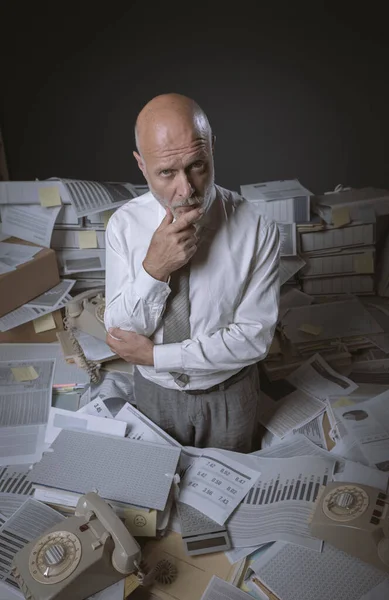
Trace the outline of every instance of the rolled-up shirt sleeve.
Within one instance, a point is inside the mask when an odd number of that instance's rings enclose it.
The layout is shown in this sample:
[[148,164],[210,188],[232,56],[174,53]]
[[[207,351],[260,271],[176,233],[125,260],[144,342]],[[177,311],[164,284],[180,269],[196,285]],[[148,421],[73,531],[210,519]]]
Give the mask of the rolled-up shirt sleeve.
[[167,298],[170,292],[170,288],[168,284],[155,279],[147,273],[141,264],[136,273],[132,266],[134,262],[124,249],[119,236],[115,234],[114,221],[112,218],[108,224],[106,232],[106,296],[105,325],[107,329],[111,327],[118,327],[124,330],[129,330],[149,337],[153,335],[160,322]]
[[189,339],[181,343],[154,345],[154,368],[157,373],[173,371],[197,374],[216,371],[228,371],[241,368],[265,358],[270,348],[278,318],[280,288],[279,277],[279,264],[280,244],[278,226],[274,223],[270,223],[261,229],[252,268],[241,299],[235,311],[233,322],[209,335],[200,335],[195,339]]

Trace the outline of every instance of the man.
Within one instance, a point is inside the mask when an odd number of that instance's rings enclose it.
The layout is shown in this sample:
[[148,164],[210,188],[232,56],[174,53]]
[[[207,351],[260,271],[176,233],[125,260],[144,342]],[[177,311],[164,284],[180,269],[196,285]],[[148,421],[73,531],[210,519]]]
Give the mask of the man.
[[139,113],[135,131],[137,150],[134,155],[151,191],[132,200],[115,212],[108,224],[106,235],[106,302],[105,323],[108,330],[107,342],[115,353],[137,366],[134,377],[135,399],[140,410],[184,445],[224,448],[249,453],[255,446],[259,384],[256,363],[265,357],[272,341],[278,314],[279,290],[279,237],[276,225],[267,221],[253,206],[237,194],[214,185],[214,140],[207,117],[193,100],[177,94],[165,94],[152,99]]

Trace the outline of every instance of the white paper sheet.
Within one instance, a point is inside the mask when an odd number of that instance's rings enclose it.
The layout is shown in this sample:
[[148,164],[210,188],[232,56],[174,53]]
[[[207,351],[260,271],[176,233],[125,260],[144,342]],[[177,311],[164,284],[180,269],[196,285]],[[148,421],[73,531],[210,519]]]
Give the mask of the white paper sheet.
[[281,293],[280,299],[279,312],[279,320],[281,320],[285,313],[292,307],[310,305],[313,301],[313,297],[312,297],[297,289],[294,288],[284,293]]
[[0,242],[0,262],[11,267],[15,267],[28,261],[32,259],[42,248],[40,247],[23,245],[19,244],[15,244],[4,242]]
[[59,434],[62,429],[66,429],[82,431],[90,431],[97,432],[124,437],[126,432],[126,423],[120,420],[104,419],[90,415],[51,407],[50,409],[45,436],[45,444],[51,445]]
[[64,520],[64,518],[60,513],[37,501],[30,498],[28,498],[15,513],[0,529],[0,556],[2,567],[0,571],[0,580],[14,588],[19,589],[14,578],[11,574],[11,566],[13,558],[18,551],[28,543],[40,536],[49,528]]
[[[0,457],[0,465],[6,465],[10,463],[19,464],[31,464],[39,460],[42,454],[45,426],[47,422],[51,400],[51,393],[55,360],[41,361],[35,360],[30,362],[18,361],[0,362],[0,430],[1,434]],[[32,366],[39,377],[28,381],[18,381],[12,369]]]
[[128,183],[106,182],[101,182],[78,180],[62,179],[61,182],[65,189],[65,193],[69,198],[78,217],[79,217],[119,207],[128,201],[137,196],[137,194],[133,186]]
[[314,354],[296,370],[286,378],[293,385],[298,389],[318,399],[324,401],[328,396],[341,395],[347,396],[359,387],[357,384],[333,370],[323,358],[318,354]]
[[305,436],[312,442],[321,448],[325,449],[326,447],[325,435],[323,427],[323,418],[324,414],[322,412],[319,416],[313,419],[304,425],[298,428],[293,430],[293,434],[301,434]]
[[[285,314],[282,320],[282,324],[285,335],[294,343],[303,343],[322,340],[344,338],[362,335],[367,335],[377,333],[382,333],[382,329],[357,298],[351,300],[332,302],[307,306],[292,308]],[[319,331],[318,335],[312,335],[299,330],[305,324],[318,327]]]
[[280,234],[280,256],[288,257],[296,255],[297,251],[297,242],[296,223],[279,223],[277,224]]
[[276,400],[272,399],[266,394],[262,392],[258,418],[261,424],[265,426],[268,430],[278,437],[283,438],[294,430],[303,426],[315,418],[325,410],[325,404],[316,398],[299,390],[295,390],[281,398]]
[[281,258],[279,268],[280,285],[282,285],[294,276],[301,268],[305,266],[306,262],[299,256],[294,256],[296,257]]
[[180,446],[180,444],[139,411],[135,407],[128,403],[127,402],[116,415],[115,419],[126,422],[129,426],[129,430],[126,437],[139,440],[176,446]]
[[55,367],[54,371],[53,386],[69,384],[74,385],[84,385],[88,383],[89,379],[87,372],[79,368],[73,364],[69,364],[64,360],[60,345],[59,343],[16,344],[5,344],[0,344],[0,361],[11,360],[20,360],[28,362],[34,359],[55,359]]
[[62,308],[71,300],[71,296],[69,294],[65,294],[60,302],[54,307],[39,308],[29,304],[29,303],[14,310],[0,318],[0,331],[5,332],[27,322],[29,322],[39,317],[50,313]]
[[103,590],[88,597],[86,600],[123,600],[124,596],[125,583],[125,579],[122,580]]
[[67,198],[62,198],[62,192],[60,180],[55,178],[50,178],[49,180],[39,181],[14,181],[0,182],[0,204],[11,205],[25,205],[40,204],[40,190],[49,187],[49,188],[56,187],[60,193],[62,202],[66,202]]
[[29,465],[10,465],[5,467],[0,467],[0,493],[14,493],[27,496],[32,494],[32,487],[31,482],[25,480],[29,469]]
[[75,281],[71,279],[63,279],[60,283],[44,293],[30,301],[28,304],[29,307],[40,308],[50,308],[54,311],[60,305],[62,305],[67,298],[71,290],[75,283]]
[[56,207],[46,208],[39,205],[15,205],[11,206],[4,206],[2,209],[2,232],[33,243],[41,245],[45,247],[50,247],[51,237],[55,222],[61,207]]
[[88,360],[97,361],[115,356],[115,354],[110,348],[104,341],[93,336],[81,330],[75,329],[74,328],[73,333],[81,347],[85,356]]
[[361,451],[370,465],[374,466],[383,471],[389,472],[389,389],[387,391],[367,401],[354,406],[346,406],[334,409],[335,415],[340,421],[348,433],[356,442]]
[[226,519],[241,501],[260,476],[259,469],[255,470],[248,467],[244,467],[238,462],[226,457],[216,450],[208,449],[200,457],[196,459],[192,468],[187,471],[181,483],[179,499],[184,503],[188,504],[206,515],[221,525],[225,523]]
[[389,474],[388,472],[384,472],[377,469],[368,467],[359,463],[348,460],[344,463],[342,471],[335,473],[334,478],[333,476],[334,481],[350,482],[375,487],[385,492],[387,491]]
[[0,261],[0,275],[2,274],[16,270],[16,267],[10,266],[1,260]]
[[333,547],[329,544],[324,544],[323,553],[315,553],[306,548],[298,547],[280,542],[276,542],[250,566],[267,587],[282,600],[357,600],[387,579],[384,572],[373,567]]
[[291,180],[281,180],[265,182],[253,184],[240,185],[242,195],[248,200],[254,201],[259,200],[269,202],[276,200],[288,199],[303,196],[311,196],[312,194],[308,189],[301,185],[297,179]]
[[201,598],[201,600],[249,600],[250,596],[249,595],[233,585],[215,576],[213,576]]
[[254,546],[279,540],[287,541],[320,551],[322,542],[310,534],[308,526],[308,520],[311,513],[321,485],[325,485],[331,481],[336,461],[329,457],[300,456],[286,459],[257,457],[258,467],[261,471],[260,478],[227,522],[227,528],[234,548]]

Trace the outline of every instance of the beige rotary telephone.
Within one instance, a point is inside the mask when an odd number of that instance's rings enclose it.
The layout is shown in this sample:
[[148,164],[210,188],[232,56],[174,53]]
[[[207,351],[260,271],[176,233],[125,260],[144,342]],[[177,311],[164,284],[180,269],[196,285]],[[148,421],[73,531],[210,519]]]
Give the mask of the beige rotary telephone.
[[110,506],[93,491],[79,498],[74,517],[70,517],[48,530],[39,538],[28,544],[15,555],[13,562],[13,575],[28,600],[82,600],[138,570],[141,557],[140,547]]
[[106,330],[104,324],[105,301],[103,288],[97,288],[99,289],[89,290],[74,297],[66,306],[66,315],[69,327],[79,329],[99,339],[105,341],[106,337]]
[[319,493],[309,527],[312,535],[319,538],[348,553],[389,573],[389,495],[376,488],[360,484],[333,482],[324,487]]

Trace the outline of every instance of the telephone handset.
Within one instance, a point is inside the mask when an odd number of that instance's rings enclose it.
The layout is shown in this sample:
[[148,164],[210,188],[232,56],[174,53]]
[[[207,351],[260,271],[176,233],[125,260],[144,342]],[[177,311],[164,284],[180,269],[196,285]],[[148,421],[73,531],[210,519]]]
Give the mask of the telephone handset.
[[112,537],[115,547],[112,556],[112,563],[115,569],[124,575],[127,575],[135,571],[134,560],[140,560],[140,548],[138,544],[129,533],[123,522],[118,517],[110,506],[100,497],[95,493],[92,492],[80,498],[75,509],[75,516],[84,516],[89,519],[96,516]]
[[359,484],[339,482],[332,482],[320,490],[316,502],[309,526],[311,534],[331,544],[335,547],[348,553],[389,573],[389,495],[374,487]]
[[115,583],[126,576],[138,570],[141,557],[140,547],[110,506],[93,491],[79,498],[74,517],[70,517],[46,531],[41,537],[28,544],[14,556],[12,573],[26,598],[33,600],[83,600],[93,594]]

